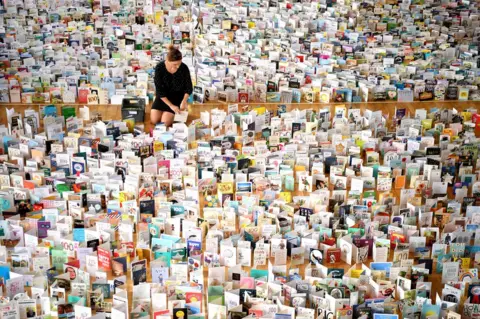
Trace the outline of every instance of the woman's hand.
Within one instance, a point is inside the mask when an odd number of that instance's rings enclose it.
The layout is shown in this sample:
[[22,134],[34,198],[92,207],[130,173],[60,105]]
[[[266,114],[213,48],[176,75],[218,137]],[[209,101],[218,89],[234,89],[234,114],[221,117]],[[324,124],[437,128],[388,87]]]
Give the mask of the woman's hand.
[[176,114],[180,113],[180,108],[178,106],[172,105],[170,107],[172,111]]
[[186,100],[182,100],[180,107],[180,110],[187,110],[188,106],[188,104]]

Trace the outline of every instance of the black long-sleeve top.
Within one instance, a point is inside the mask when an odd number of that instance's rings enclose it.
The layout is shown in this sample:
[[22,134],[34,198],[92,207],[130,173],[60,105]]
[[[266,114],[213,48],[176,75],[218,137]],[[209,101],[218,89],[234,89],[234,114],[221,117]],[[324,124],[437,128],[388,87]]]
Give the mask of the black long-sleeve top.
[[167,97],[172,94],[187,94],[191,95],[193,90],[192,82],[189,69],[183,62],[177,71],[172,75],[166,68],[165,62],[163,61],[158,63],[155,69],[154,80],[156,91],[156,96],[159,98]]

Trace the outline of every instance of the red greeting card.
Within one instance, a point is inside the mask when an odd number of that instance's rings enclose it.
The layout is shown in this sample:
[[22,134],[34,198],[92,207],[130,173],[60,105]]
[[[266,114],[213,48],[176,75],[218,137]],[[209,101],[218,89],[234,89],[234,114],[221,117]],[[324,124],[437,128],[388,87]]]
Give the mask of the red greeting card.
[[79,88],[78,93],[78,103],[88,103],[88,95],[90,94],[90,90],[87,88]]
[[334,264],[335,263],[340,261],[341,255],[341,250],[338,248],[332,248],[327,250],[327,254],[326,263]]
[[195,302],[200,302],[200,311],[202,311],[202,293],[200,292],[186,292],[185,295],[186,304],[189,304]]
[[108,245],[102,245],[98,247],[98,265],[100,269],[109,270],[111,270],[111,258],[110,251],[109,247],[105,247]]

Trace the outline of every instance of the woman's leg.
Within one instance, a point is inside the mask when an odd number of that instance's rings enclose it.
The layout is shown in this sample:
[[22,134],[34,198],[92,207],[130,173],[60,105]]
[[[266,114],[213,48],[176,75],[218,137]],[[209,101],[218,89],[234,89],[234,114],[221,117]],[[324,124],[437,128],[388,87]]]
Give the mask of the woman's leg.
[[150,114],[150,121],[152,125],[156,125],[157,123],[161,122],[162,116],[164,112],[159,110],[153,109],[151,109]]
[[171,127],[172,126],[175,114],[173,113],[168,112],[164,112],[162,113],[161,122],[163,122],[167,127]]

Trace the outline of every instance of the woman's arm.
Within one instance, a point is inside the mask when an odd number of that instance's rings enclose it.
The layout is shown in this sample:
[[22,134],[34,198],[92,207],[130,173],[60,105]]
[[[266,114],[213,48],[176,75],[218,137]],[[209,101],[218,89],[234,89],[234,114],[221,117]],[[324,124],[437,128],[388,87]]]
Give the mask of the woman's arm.
[[181,105],[180,109],[185,110],[187,107],[187,101],[190,95],[192,94],[193,90],[192,80],[191,77],[190,72],[187,66],[185,64],[185,70],[184,74],[185,80],[184,78],[185,84],[185,91],[183,99]]
[[188,103],[187,103],[189,96],[189,94],[185,93],[185,94],[180,106],[180,110],[187,110],[188,106]]
[[192,80],[191,77],[189,69],[185,64],[185,74],[184,72],[185,80],[185,95],[187,95],[187,97],[192,94],[193,90]]

